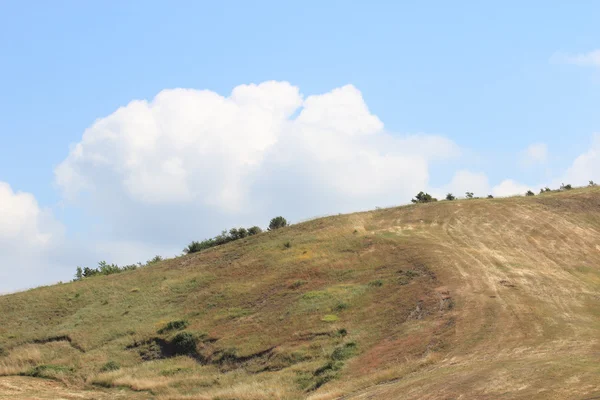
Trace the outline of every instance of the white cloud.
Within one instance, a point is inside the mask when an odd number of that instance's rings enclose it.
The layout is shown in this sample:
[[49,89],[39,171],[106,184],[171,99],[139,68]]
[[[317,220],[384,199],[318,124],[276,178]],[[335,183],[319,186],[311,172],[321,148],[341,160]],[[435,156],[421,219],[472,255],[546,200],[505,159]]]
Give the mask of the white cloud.
[[506,179],[499,184],[493,187],[492,192],[493,195],[499,197],[517,195],[523,195],[529,190],[534,190],[532,186],[529,186],[515,181],[511,179]]
[[546,143],[534,143],[529,146],[523,153],[521,159],[522,164],[526,166],[530,166],[536,164],[546,164],[548,157],[548,151]]
[[594,50],[587,53],[572,54],[566,53],[556,53],[552,56],[551,61],[560,63],[575,64],[573,65],[600,67],[600,49],[598,50]]
[[451,193],[458,198],[465,197],[466,192],[472,192],[475,196],[480,197],[487,196],[490,192],[490,185],[486,174],[481,172],[474,172],[467,170],[459,170],[454,175],[450,182],[442,187],[437,189],[432,189],[432,194],[433,192],[438,199],[444,199],[447,193]]
[[576,158],[572,164],[555,184],[558,184],[562,182],[574,185],[575,186],[582,186],[588,184],[589,180],[600,181],[600,133],[596,133],[592,135],[592,141],[590,147],[587,151]]
[[269,217],[280,213],[294,220],[313,215],[350,211],[407,202],[416,192],[427,187],[429,163],[456,157],[460,152],[456,144],[442,136],[421,134],[400,136],[387,133],[378,117],[371,113],[358,90],[350,84],[323,94],[304,97],[298,88],[284,82],[267,82],[257,85],[237,86],[228,97],[206,90],[181,89],[163,90],[151,101],[136,100],[94,123],[55,171],[56,181],[67,197],[102,214],[106,222],[105,230],[112,240],[137,240],[147,243],[183,246],[185,241],[213,235],[223,228],[239,224],[266,223]]
[[63,236],[63,227],[54,218],[51,212],[40,208],[34,196],[30,193],[14,192],[9,184],[0,181],[0,293],[12,290],[30,287],[53,279],[58,280],[56,272],[57,265],[56,250],[61,244]]

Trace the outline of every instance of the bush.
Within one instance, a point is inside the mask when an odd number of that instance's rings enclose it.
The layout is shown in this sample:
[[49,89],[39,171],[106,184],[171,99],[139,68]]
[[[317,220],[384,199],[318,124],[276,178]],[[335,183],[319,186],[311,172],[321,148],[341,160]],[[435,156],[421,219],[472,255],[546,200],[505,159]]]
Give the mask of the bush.
[[127,265],[120,267],[116,264],[109,264],[105,261],[100,261],[97,268],[93,268],[85,267],[83,269],[79,266],[76,268],[75,281],[81,280],[84,278],[88,278],[93,276],[104,275],[109,275],[126,271],[134,270],[138,268],[141,264],[140,263],[136,264]]
[[453,201],[451,200],[455,200],[455,196],[451,193],[448,193],[446,196],[446,200]]
[[414,200],[413,198],[411,201],[413,203],[425,203],[434,202],[438,200],[429,194],[422,191],[416,195]]
[[355,355],[357,351],[357,344],[354,342],[349,342],[342,346],[335,348],[331,355],[331,359],[337,361],[342,361],[347,359]]
[[191,254],[203,250],[203,247],[201,243],[197,241],[193,241],[182,251],[187,254]]
[[178,355],[184,355],[196,352],[196,345],[197,339],[192,333],[188,332],[180,332],[175,336],[171,342],[173,349],[174,353]]
[[589,186],[595,186],[597,185],[592,179],[591,181],[590,179],[588,187]]
[[120,369],[120,365],[114,361],[109,361],[103,365],[100,370],[102,372],[106,372],[119,370]]
[[163,261],[163,257],[159,255],[156,255],[156,256],[149,260],[148,260],[146,264],[149,265],[157,263]]
[[466,192],[465,194],[467,199],[473,199],[474,195],[474,193],[472,192]]
[[252,226],[254,227],[248,228],[248,235],[251,236],[261,233],[262,233],[262,229],[261,228],[257,226]]
[[75,370],[71,367],[64,366],[58,365],[37,365],[22,375],[39,378],[53,379],[58,376],[72,373]]
[[533,196],[535,195],[533,191],[529,190],[528,190],[525,195],[528,196]]
[[563,183],[560,188],[562,190],[571,190],[572,188],[571,184],[566,184],[566,185]]
[[494,196],[490,194],[490,195],[487,196],[488,199],[493,199],[494,197]]
[[547,192],[551,192],[551,189],[547,187],[540,189],[540,194],[543,193]]
[[5,350],[4,347],[0,346],[0,357],[3,357],[8,355],[8,351]]
[[291,248],[292,247],[291,242],[288,241],[284,243],[284,248],[287,249]]
[[187,320],[175,320],[169,322],[163,327],[157,331],[158,334],[162,334],[170,331],[177,330],[181,330],[186,328],[189,324]]
[[268,229],[270,231],[282,228],[288,226],[288,222],[287,221],[284,217],[280,216],[271,219]]

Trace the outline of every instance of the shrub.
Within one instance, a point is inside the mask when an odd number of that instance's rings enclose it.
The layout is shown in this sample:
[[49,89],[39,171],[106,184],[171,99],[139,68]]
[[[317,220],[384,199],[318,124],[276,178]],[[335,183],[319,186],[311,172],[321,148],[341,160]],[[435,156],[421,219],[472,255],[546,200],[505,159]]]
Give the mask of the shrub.
[[342,346],[335,348],[331,355],[331,359],[337,361],[342,361],[347,359],[355,355],[357,351],[357,344],[354,342],[349,342]]
[[493,199],[494,197],[494,196],[490,194],[490,195],[487,196],[488,199]]
[[288,241],[284,243],[284,248],[287,249],[291,248],[292,247],[291,242]]
[[588,187],[589,186],[595,186],[597,185],[592,179],[591,181],[590,179]]
[[242,228],[234,228],[230,229],[229,234],[229,238],[231,241],[240,239],[244,238],[248,236],[248,232],[247,229],[240,227]]
[[411,202],[416,203],[425,203],[434,202],[438,200],[429,194],[422,191],[415,196],[415,199],[411,199]]
[[347,332],[348,333],[346,328],[340,328],[339,330],[338,328],[337,335],[343,337],[347,336]]
[[303,280],[298,280],[294,282],[287,288],[293,289],[296,289],[307,283],[307,281]]
[[465,194],[467,199],[473,199],[474,195],[474,193],[472,192],[466,192]]
[[187,320],[175,320],[167,323],[167,324],[157,331],[158,334],[162,334],[170,331],[177,330],[181,330],[186,328],[189,324]]
[[563,183],[560,188],[562,190],[571,190],[572,188],[571,184],[566,184],[566,185]]
[[183,251],[187,254],[190,254],[201,251],[203,248],[200,242],[196,241],[192,241]]
[[180,332],[172,339],[171,344],[173,347],[174,354],[183,355],[197,352],[196,351],[196,343],[197,339],[192,333],[188,332]]
[[374,287],[379,287],[383,286],[383,281],[381,280],[376,280],[369,282],[368,285]]
[[529,190],[528,190],[525,195],[528,196],[533,196],[535,195],[533,191]]
[[448,193],[446,196],[446,200],[453,201],[451,200],[455,200],[455,196],[451,193]]
[[120,365],[114,361],[109,361],[103,365],[100,370],[102,372],[106,372],[118,370],[120,369]]
[[288,222],[287,221],[284,217],[280,216],[271,219],[268,229],[270,231],[282,228],[288,226]]
[[71,373],[75,370],[70,367],[58,365],[38,365],[23,374],[23,375],[32,377],[52,379],[57,377],[57,375],[62,375]]
[[81,267],[77,267],[74,281],[80,280],[94,276],[101,275],[109,275],[126,271],[133,270],[137,269],[142,263],[127,265],[120,267],[116,264],[109,264],[105,261],[100,261],[97,268],[93,268],[85,267],[82,269]]
[[8,355],[8,351],[5,350],[4,347],[0,346],[0,357],[3,357]]
[[551,189],[547,187],[540,189],[540,194],[543,193],[547,192],[551,192]]
[[82,268],[78,266],[76,269],[75,279],[74,279],[75,281],[82,280],[83,278],[83,272]]
[[163,257],[159,255],[156,255],[156,256],[149,260],[148,260],[146,264],[149,265],[157,263],[163,261]]
[[262,229],[261,228],[257,226],[252,226],[254,227],[248,228],[248,235],[251,236],[261,233],[262,233]]

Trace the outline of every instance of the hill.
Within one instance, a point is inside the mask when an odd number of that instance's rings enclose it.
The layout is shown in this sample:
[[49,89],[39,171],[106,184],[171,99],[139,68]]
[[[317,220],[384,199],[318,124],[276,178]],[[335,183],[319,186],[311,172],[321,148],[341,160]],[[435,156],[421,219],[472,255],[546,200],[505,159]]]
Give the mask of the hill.
[[51,286],[0,297],[0,386],[0,398],[60,398],[223,399],[579,399],[600,397],[600,188],[586,188],[527,197],[449,201],[414,205],[324,218],[265,233],[133,271]]

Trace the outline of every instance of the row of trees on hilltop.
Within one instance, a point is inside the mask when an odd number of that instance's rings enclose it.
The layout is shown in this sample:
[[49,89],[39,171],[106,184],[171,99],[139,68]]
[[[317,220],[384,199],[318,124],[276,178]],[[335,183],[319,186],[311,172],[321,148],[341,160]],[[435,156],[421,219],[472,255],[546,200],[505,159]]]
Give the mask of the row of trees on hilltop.
[[[249,228],[233,228],[228,231],[224,231],[219,235],[212,238],[201,241],[193,241],[184,249],[184,253],[189,254],[237,240],[256,235],[264,231],[258,226],[254,226]],[[74,280],[76,281],[95,276],[104,276],[134,270],[158,262],[163,261],[162,257],[157,255],[145,264],[140,263],[122,266],[115,264],[110,264],[105,261],[100,261],[97,268],[83,267],[77,267]],[[288,222],[282,215],[271,219],[267,231],[276,230],[288,226]]]
[[[410,201],[413,203],[424,203],[435,202],[439,200],[428,193],[421,191]],[[565,184],[563,183],[557,191],[571,190],[573,188],[571,184]],[[465,199],[477,199],[480,197],[474,197],[474,192],[465,192]],[[444,199],[450,201],[457,199],[452,193],[448,193]],[[540,194],[554,191],[549,188],[545,186],[545,188],[540,189]],[[532,191],[527,189],[526,196],[533,196],[536,194]],[[592,180],[590,180],[588,186],[596,186],[597,184]],[[485,198],[494,198],[491,194]]]
[[[248,229],[244,228],[233,228],[228,231],[222,231],[222,233],[212,238],[201,241],[193,241],[183,249],[184,253],[189,254],[197,252],[213,247],[258,234],[264,232],[259,226],[254,226]],[[283,216],[279,216],[272,219],[269,224],[268,231],[275,230],[289,225],[287,221]]]

